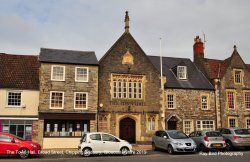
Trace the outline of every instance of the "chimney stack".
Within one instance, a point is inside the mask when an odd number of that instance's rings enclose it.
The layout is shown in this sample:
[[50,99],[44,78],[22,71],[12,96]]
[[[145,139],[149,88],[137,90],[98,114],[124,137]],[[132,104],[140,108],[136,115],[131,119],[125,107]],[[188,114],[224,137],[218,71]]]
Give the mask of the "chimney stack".
[[194,58],[198,56],[199,57],[204,58],[204,44],[201,39],[201,38],[198,37],[200,36],[196,36],[196,38],[194,40],[193,50],[194,54]]

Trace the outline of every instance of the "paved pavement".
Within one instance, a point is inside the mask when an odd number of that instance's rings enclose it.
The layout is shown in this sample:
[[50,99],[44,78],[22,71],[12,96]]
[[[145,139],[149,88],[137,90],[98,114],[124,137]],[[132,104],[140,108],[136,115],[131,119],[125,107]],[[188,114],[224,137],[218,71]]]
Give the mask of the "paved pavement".
[[[224,162],[250,162],[250,150],[241,150],[229,152],[222,152],[200,153],[202,152],[196,153],[178,153],[173,155],[169,155],[166,151],[162,150],[163,151],[152,151],[150,145],[133,145],[134,155],[125,156],[115,155],[97,155],[90,157],[85,158],[80,155],[76,149],[69,149],[47,150],[43,150],[48,152],[45,152],[39,157],[33,157],[24,160],[30,162],[62,162],[97,162],[104,161],[102,162],[116,161],[125,162],[129,161],[138,162],[164,162],[168,161],[175,162],[190,162],[188,161],[197,162],[214,162],[212,161],[219,162],[217,161]],[[4,161],[5,162],[14,162],[25,161],[16,157],[0,157],[0,162]]]

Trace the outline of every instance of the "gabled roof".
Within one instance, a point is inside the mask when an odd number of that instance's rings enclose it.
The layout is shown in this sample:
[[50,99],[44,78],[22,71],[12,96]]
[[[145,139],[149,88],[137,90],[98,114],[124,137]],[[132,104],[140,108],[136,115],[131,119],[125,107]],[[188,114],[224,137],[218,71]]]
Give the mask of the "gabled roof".
[[[176,58],[168,57],[164,57],[162,58],[163,68],[163,73],[167,78],[167,83],[165,84],[165,88],[169,88],[192,89],[196,89],[213,90],[214,88],[210,82],[209,81],[190,59],[186,58]],[[188,79],[186,80],[179,80],[174,73],[173,70],[174,67],[179,66],[183,65],[187,66],[187,73]],[[160,72],[160,57],[158,56],[148,56],[151,61]]]
[[[116,45],[120,43],[124,37],[128,36],[130,38],[134,41],[136,45],[142,52],[145,56],[146,60],[147,58],[150,64],[151,62],[147,55],[146,54],[134,38],[129,32],[124,32],[118,39],[105,54],[99,61],[99,64],[101,64],[101,62],[105,59],[112,49],[114,49]],[[152,67],[157,71],[155,72],[159,72],[157,68],[156,70],[156,68],[152,63]]]
[[[224,60],[218,60],[205,58],[204,61],[205,59],[205,66],[207,70],[208,76],[209,74],[210,79],[221,78],[225,75],[227,69],[231,63],[231,61],[234,55],[238,55],[241,59],[244,62],[240,56],[236,48],[236,46],[234,46],[234,50],[231,56],[228,58]],[[247,64],[244,65],[246,65],[249,70],[250,68]]]
[[55,49],[41,48],[40,54],[39,58],[41,62],[57,63],[72,64],[76,64],[93,65],[98,65],[98,61],[94,52],[92,51],[77,51],[69,50]]
[[246,65],[248,68],[250,72],[250,64],[246,64]]
[[28,89],[39,90],[39,68],[40,64],[38,60],[38,56],[32,55],[16,55],[6,54],[0,53],[0,88],[4,88],[23,89]]

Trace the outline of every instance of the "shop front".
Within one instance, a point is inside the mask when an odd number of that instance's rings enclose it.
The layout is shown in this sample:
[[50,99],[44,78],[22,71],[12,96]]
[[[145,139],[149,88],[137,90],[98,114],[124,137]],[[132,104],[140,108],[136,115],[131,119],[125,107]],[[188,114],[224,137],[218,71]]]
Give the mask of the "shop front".
[[94,113],[40,113],[39,119],[41,126],[42,124],[43,130],[42,135],[43,139],[42,144],[43,142],[43,148],[76,148],[79,143],[80,139],[83,135],[85,133],[93,131],[96,131],[96,114]]

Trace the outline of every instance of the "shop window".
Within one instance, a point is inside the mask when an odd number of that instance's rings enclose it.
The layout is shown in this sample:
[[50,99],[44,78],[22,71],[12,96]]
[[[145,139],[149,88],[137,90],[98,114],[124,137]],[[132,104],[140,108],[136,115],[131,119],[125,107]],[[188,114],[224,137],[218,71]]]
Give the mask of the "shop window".
[[52,136],[61,137],[80,137],[85,133],[90,131],[90,125],[89,121],[73,120],[45,120],[44,127],[44,136],[47,137],[54,137]]
[[17,136],[17,137],[27,140],[32,140],[32,121],[20,120],[3,120],[2,123],[2,130],[3,132],[7,132]]

